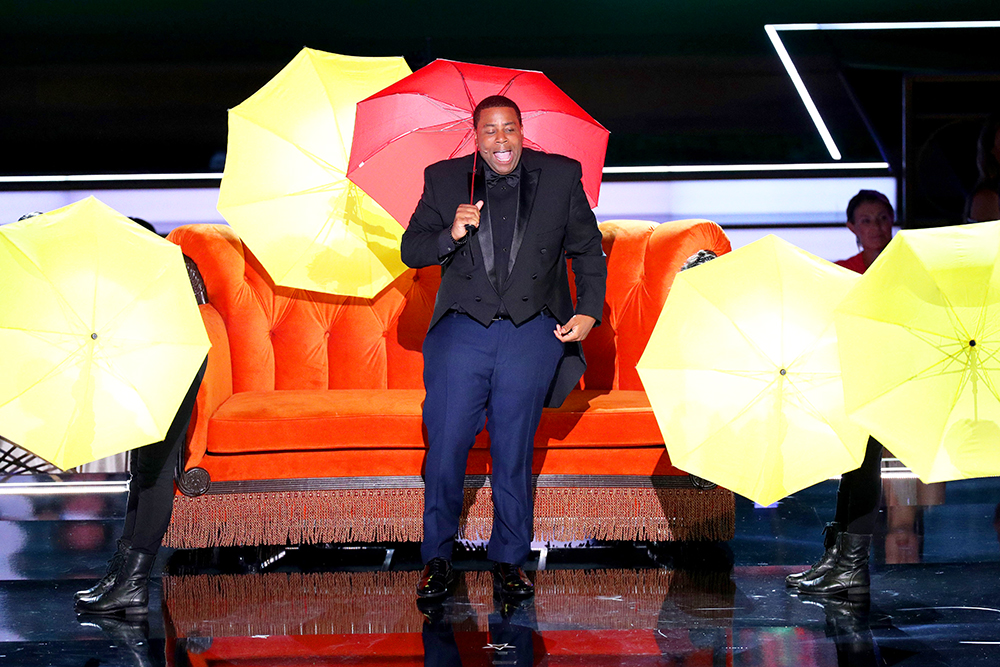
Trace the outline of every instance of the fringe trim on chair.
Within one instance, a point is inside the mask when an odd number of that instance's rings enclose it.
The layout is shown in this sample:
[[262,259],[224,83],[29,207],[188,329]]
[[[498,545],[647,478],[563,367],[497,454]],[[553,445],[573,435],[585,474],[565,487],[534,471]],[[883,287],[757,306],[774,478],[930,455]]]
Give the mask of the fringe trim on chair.
[[[422,534],[423,489],[365,489],[204,495],[197,497],[175,496],[172,520],[163,543],[172,548],[366,542],[420,541]],[[651,488],[591,487],[583,488],[537,488],[535,492],[535,541],[623,540],[658,541],[721,541],[733,538],[735,526],[735,506],[733,492],[720,488],[706,490]],[[467,488],[459,537],[470,540],[488,540],[492,525],[492,503],[490,487]]]
[[334,573],[271,573],[267,574],[163,576],[164,600],[169,609],[178,636],[316,635],[331,634],[379,634],[421,632],[423,616],[414,604],[417,572],[338,572]]
[[[310,635],[420,633],[424,619],[413,601],[418,572],[332,572],[328,573],[274,573],[251,575],[163,576],[164,598],[178,636]],[[566,624],[593,629],[655,629],[665,601],[672,595],[672,584],[678,573],[663,569],[624,570],[611,569],[595,572],[576,570],[539,571],[533,574],[537,590],[532,611],[538,623]],[[491,614],[497,612],[490,571],[459,571],[455,599],[467,604],[472,614],[455,627],[457,631],[487,631]]]

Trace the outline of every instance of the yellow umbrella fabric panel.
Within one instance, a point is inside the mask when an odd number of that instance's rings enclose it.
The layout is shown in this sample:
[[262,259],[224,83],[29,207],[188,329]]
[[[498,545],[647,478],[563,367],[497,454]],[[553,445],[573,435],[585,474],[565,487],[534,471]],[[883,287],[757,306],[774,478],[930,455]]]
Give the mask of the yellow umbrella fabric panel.
[[210,346],[178,247],[145,230],[92,197],[70,206],[0,228],[0,269],[6,292],[0,308],[0,373],[6,380],[0,388],[0,433],[9,440],[64,469],[162,439]]
[[857,280],[858,275],[815,257],[772,235],[677,276],[656,326],[637,367],[674,466],[710,480],[765,505],[791,493],[859,466],[867,436],[846,418],[833,317],[834,308]]
[[1000,278],[997,271],[1000,221],[936,229],[900,231],[841,304],[836,320],[844,369],[845,405],[852,419],[870,432],[927,483],[1000,474],[1000,317]]
[[403,58],[359,58],[303,49],[278,75],[247,100],[230,111],[227,157],[217,208],[264,266],[276,284],[348,296],[373,297],[406,269],[399,256],[399,243],[403,230],[376,202],[346,178],[357,102],[411,73]]

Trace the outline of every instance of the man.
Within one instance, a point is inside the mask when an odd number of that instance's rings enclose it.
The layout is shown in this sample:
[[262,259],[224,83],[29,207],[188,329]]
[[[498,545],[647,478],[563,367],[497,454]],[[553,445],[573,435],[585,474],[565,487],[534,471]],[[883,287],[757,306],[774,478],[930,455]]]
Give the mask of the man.
[[[410,267],[441,265],[442,277],[423,350],[426,397],[422,413],[430,441],[425,467],[425,505],[421,554],[425,567],[416,591],[422,600],[447,597],[455,581],[450,558],[464,498],[464,477],[469,451],[485,421],[490,437],[494,522],[486,556],[494,562],[494,588],[511,597],[529,597],[534,588],[520,566],[528,559],[533,531],[532,458],[534,435],[566,343],[580,344],[602,315],[607,270],[597,223],[583,191],[581,164],[571,159],[524,149],[520,110],[510,99],[494,95],[483,100],[473,112],[477,154],[436,163],[426,169],[424,191],[401,241],[402,260]],[[578,301],[574,310],[567,277],[566,257],[572,259]]]

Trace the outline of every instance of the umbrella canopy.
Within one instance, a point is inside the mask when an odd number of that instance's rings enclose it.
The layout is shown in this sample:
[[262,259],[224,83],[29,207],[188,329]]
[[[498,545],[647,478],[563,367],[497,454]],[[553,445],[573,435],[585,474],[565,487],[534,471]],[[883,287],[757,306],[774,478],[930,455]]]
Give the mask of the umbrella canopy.
[[842,361],[846,408],[851,418],[870,432],[927,483],[1000,474],[1000,277],[997,260],[1000,249],[1000,221],[935,229],[902,231],[893,239],[836,311],[836,322]]
[[346,178],[357,102],[411,73],[403,58],[359,58],[304,49],[262,89],[229,112],[229,132],[226,163],[217,208],[261,262],[277,285],[371,299],[406,269],[399,256],[400,226],[374,201]]
[[521,109],[525,147],[570,157],[582,163],[584,188],[592,208],[597,204],[609,133],[541,72],[501,68],[437,59],[408,77],[360,102],[358,108],[348,176],[381,204],[401,225],[406,226],[422,193],[424,168],[437,161],[469,154],[475,150],[475,133],[472,123],[472,114],[477,104],[488,96],[502,94],[513,100]]
[[0,228],[0,271],[6,294],[0,304],[0,374],[4,379],[0,392],[0,434],[23,448],[64,469],[163,439],[210,346],[179,247],[144,229],[92,197],[75,204]]
[[845,413],[833,317],[834,308],[859,278],[857,274],[815,257],[772,235],[678,275],[637,367],[674,466],[707,479],[765,505],[796,491],[859,466],[862,460],[868,435],[849,421]]

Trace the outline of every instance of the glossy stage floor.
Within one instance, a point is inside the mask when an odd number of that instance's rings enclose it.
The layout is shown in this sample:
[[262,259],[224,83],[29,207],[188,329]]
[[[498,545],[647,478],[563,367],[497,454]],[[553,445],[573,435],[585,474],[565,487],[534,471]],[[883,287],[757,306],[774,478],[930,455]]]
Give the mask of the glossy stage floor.
[[[460,574],[456,595],[439,607],[419,608],[412,593],[420,565],[416,546],[401,544],[160,552],[147,623],[115,618],[78,618],[72,608],[72,593],[100,575],[113,548],[124,506],[118,475],[102,492],[55,493],[73,488],[47,477],[16,476],[0,481],[0,665],[6,667],[142,665],[245,666],[336,665],[689,665],[693,666],[1000,665],[1000,614],[999,479],[970,480],[926,487],[911,479],[885,479],[886,504],[875,539],[871,600],[800,598],[784,589],[783,578],[819,556],[822,524],[832,516],[837,482],[825,482],[765,509],[738,498],[736,538],[726,544],[601,544],[541,549],[529,565],[538,590],[534,599],[517,605],[495,599],[483,550],[468,547],[455,555]],[[97,476],[74,476],[74,481],[99,481]]]

